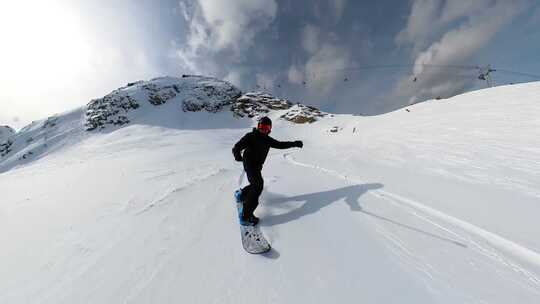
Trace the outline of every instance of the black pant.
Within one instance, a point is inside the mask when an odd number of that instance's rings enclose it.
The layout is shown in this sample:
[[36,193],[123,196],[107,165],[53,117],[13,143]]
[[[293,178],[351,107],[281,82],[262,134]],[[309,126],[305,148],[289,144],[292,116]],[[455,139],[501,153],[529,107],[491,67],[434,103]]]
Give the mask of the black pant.
[[259,197],[263,191],[264,181],[262,177],[261,170],[259,169],[244,168],[249,182],[250,184],[242,189],[242,198],[244,202],[243,211],[243,216],[246,217],[253,215],[254,210],[256,209],[259,203]]

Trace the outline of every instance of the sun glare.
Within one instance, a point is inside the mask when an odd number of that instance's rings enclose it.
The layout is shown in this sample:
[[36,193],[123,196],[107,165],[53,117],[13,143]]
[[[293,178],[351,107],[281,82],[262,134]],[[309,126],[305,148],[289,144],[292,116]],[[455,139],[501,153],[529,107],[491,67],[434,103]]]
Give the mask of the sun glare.
[[43,90],[47,90],[52,82],[67,78],[77,78],[81,70],[88,66],[91,53],[90,46],[86,38],[82,24],[76,12],[61,2],[62,1],[4,1],[0,14],[0,35],[2,42],[0,49],[0,80],[12,88],[19,87],[28,81],[40,81],[32,86],[41,85]]

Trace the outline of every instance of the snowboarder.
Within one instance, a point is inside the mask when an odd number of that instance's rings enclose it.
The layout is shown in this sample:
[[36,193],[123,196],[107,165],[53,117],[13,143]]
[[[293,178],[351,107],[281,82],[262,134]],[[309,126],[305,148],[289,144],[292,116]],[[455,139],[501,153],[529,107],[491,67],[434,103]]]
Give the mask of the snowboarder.
[[249,185],[235,192],[235,197],[238,202],[243,202],[243,206],[240,218],[241,225],[248,226],[256,226],[259,220],[253,213],[259,203],[258,199],[262,192],[264,183],[261,171],[270,148],[285,149],[294,147],[303,148],[303,142],[299,140],[295,141],[279,141],[269,136],[272,128],[272,123],[271,119],[265,116],[258,121],[257,127],[250,132],[244,135],[234,146],[232,150],[235,160],[243,162],[243,166],[249,182]]

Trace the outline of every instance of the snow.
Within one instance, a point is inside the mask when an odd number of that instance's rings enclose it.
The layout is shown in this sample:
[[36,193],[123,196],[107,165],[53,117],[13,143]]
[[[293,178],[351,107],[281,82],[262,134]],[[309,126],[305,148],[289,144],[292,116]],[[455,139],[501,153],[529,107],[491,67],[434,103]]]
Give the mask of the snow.
[[[86,107],[39,121],[13,135],[12,151],[0,160],[0,243],[0,303],[254,303],[540,303],[540,239],[537,219],[540,207],[540,82],[482,90],[443,100],[433,100],[380,116],[327,115],[310,124],[295,124],[280,118],[288,109],[272,111],[273,137],[283,140],[303,139],[304,149],[271,150],[263,171],[265,190],[256,214],[261,217],[261,228],[274,249],[266,255],[249,255],[242,250],[233,193],[243,182],[241,164],[232,161],[231,146],[254,125],[254,120],[235,118],[229,110],[184,112],[176,101],[153,106],[139,98],[140,107],[129,113],[130,124],[85,132]],[[140,83],[124,88],[144,95]]]
[[11,127],[7,126],[0,126],[0,142],[4,142],[5,141],[14,134],[15,134],[15,132]]
[[223,107],[232,103],[241,95],[241,91],[229,83],[214,78],[194,75],[183,75],[182,78],[170,77],[161,77],[146,81],[141,81],[130,83],[125,87],[118,89],[103,97],[89,102],[86,112],[86,124],[87,130],[102,129],[109,125],[124,125],[131,122],[137,115],[132,112],[148,113],[147,107],[160,106],[166,103],[175,103],[185,112],[192,112],[204,110],[211,112],[220,111]]

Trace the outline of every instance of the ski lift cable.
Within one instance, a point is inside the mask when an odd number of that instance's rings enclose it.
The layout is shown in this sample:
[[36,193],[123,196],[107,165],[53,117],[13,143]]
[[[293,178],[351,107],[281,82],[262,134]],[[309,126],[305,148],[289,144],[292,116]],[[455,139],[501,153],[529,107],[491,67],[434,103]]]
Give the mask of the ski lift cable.
[[527,73],[518,72],[502,69],[494,69],[495,72],[499,72],[511,74],[519,75],[528,77],[538,79],[540,79],[540,75],[538,75]]
[[326,70],[322,73],[317,74],[322,75],[332,73],[349,71],[360,70],[385,69],[399,69],[417,67],[433,68],[444,69],[472,70],[476,70],[480,69],[480,66],[458,65],[448,65],[426,64],[394,64],[392,65],[370,65],[354,67],[345,68],[337,69],[330,69]]
[[[478,71],[482,77],[482,75],[486,76],[492,72],[498,72],[523,76],[536,79],[540,79],[540,75],[519,72],[502,69],[492,68],[491,65],[486,66],[474,65],[456,65],[422,64],[393,64],[389,65],[370,65],[353,67],[338,69],[331,69],[325,70],[321,73],[316,73],[312,72],[312,75],[310,75],[302,82],[305,87],[309,79],[315,79],[319,77],[324,77],[330,74],[337,74],[337,72],[344,72],[344,82],[349,82],[351,78],[347,71],[362,70],[387,69],[402,69],[416,67],[424,67],[429,69],[423,71],[421,74],[436,75],[445,75],[457,77],[480,77],[477,76],[460,73],[453,74],[441,72],[437,72],[431,69],[451,70],[460,70],[464,73],[466,70],[473,71]],[[415,79],[422,76],[418,75],[414,75]]]
[[[429,70],[423,72],[419,75],[413,75],[414,78],[422,78],[423,76],[432,75],[448,76],[457,77],[472,78],[476,78],[478,74],[475,72],[471,72],[467,74],[466,71],[456,71],[456,73],[451,73],[443,71],[437,71]],[[326,73],[322,73],[316,78],[320,79],[321,79],[329,77],[336,75],[334,74]],[[346,82],[353,80],[356,77],[352,77],[349,75],[344,75],[343,77],[343,81]],[[302,84],[306,85],[307,80],[305,80]]]

